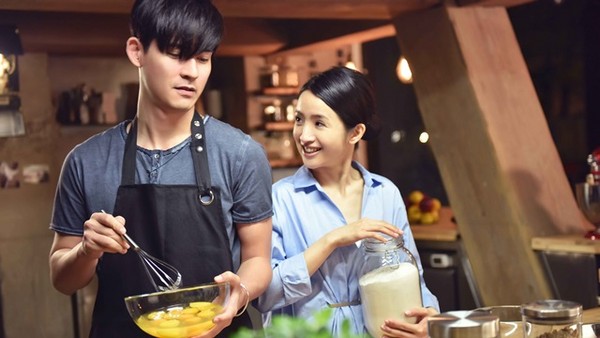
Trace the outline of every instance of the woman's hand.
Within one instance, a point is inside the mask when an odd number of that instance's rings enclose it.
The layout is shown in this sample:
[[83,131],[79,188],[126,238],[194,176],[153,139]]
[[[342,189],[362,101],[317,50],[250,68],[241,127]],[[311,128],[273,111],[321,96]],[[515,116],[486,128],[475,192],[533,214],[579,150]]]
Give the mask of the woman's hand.
[[357,221],[338,228],[332,231],[327,234],[329,240],[333,243],[335,247],[340,247],[349,245],[366,238],[372,238],[384,242],[386,241],[384,234],[395,238],[403,234],[402,230],[395,226],[383,221],[363,218]]
[[213,321],[215,325],[212,329],[201,335],[193,337],[196,338],[205,338],[214,337],[220,333],[225,328],[231,325],[233,319],[243,307],[243,311],[245,311],[250,296],[245,288],[241,286],[241,282],[240,277],[232,272],[228,271],[215,277],[214,281],[218,283],[229,282],[231,291],[229,301],[227,305],[220,314],[214,317]]
[[381,328],[384,333],[384,338],[391,337],[399,337],[412,338],[416,337],[423,338],[428,338],[427,323],[429,317],[438,313],[434,308],[414,308],[404,312],[407,317],[416,317],[416,324],[411,324],[397,320],[390,319],[385,321]]

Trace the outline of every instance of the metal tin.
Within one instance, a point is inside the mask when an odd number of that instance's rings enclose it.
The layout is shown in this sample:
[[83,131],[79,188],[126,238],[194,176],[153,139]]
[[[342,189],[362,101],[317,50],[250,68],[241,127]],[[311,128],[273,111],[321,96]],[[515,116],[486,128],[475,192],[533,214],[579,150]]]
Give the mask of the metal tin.
[[432,316],[428,321],[428,333],[431,338],[495,338],[499,336],[499,320],[498,316],[492,315],[484,311],[452,311]]
[[546,338],[561,337],[580,338],[582,333],[581,323],[582,319],[582,305],[575,302],[559,300],[542,300],[522,305],[522,320],[525,327],[524,337],[542,337]]
[[492,306],[475,309],[481,311],[485,311],[492,315],[498,316],[500,323],[500,333],[499,337],[517,337],[522,338],[524,330],[523,329],[521,309],[521,305],[501,305],[497,306]]
[[581,304],[569,301],[557,300],[542,300],[522,305],[522,315],[529,320],[536,322],[570,322],[574,320],[582,314],[582,306]]

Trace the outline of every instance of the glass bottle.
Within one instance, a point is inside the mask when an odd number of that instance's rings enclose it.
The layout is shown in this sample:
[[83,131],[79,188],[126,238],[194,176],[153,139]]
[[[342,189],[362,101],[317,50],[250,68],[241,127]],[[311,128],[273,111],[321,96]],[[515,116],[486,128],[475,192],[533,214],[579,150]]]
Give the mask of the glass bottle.
[[363,266],[360,270],[359,287],[361,298],[363,315],[368,332],[374,337],[381,337],[384,333],[379,329],[386,319],[394,319],[412,323],[416,323],[416,318],[404,316],[404,312],[409,309],[422,307],[422,299],[420,279],[417,262],[412,254],[404,245],[402,236],[395,238],[389,237],[385,243],[374,239],[366,239],[361,243],[364,256]]
[[559,300],[542,300],[523,305],[521,310],[524,330],[523,337],[546,338],[582,338],[582,305],[575,302]]

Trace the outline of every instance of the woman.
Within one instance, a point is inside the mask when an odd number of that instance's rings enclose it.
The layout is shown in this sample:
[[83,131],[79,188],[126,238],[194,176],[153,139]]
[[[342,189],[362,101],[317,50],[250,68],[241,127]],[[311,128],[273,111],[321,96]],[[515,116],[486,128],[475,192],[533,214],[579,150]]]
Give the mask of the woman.
[[[317,311],[329,307],[334,309],[331,330],[336,337],[340,334],[342,322],[347,318],[355,333],[365,332],[359,293],[357,270],[362,259],[358,242],[369,237],[384,241],[384,236],[404,236],[405,245],[419,261],[419,271],[422,277],[422,268],[407,219],[404,203],[398,189],[390,180],[370,172],[352,159],[359,141],[371,139],[377,134],[378,126],[372,85],[362,73],[343,67],[337,67],[311,78],[301,89],[297,106],[293,136],[304,165],[293,175],[273,184],[274,215],[273,220],[272,254],[273,278],[267,290],[259,299],[257,306],[261,311],[309,318]],[[421,278],[422,297],[425,307],[413,309],[406,315],[418,319],[415,325],[387,319],[381,329],[388,337],[427,337],[427,324],[425,318],[440,311],[437,299],[427,288]]]

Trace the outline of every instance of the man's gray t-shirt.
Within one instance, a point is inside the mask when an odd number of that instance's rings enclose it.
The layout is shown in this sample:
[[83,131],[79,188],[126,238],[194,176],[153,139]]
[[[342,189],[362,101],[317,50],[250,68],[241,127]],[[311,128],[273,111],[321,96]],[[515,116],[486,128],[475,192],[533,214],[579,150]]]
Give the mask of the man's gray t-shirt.
[[[272,216],[271,183],[271,170],[263,147],[248,135],[238,129],[209,116],[204,119],[206,143],[212,185],[218,187],[221,193],[222,211],[226,229],[229,236],[235,268],[239,266],[240,245],[233,224],[241,224],[258,222]],[[102,210],[112,214],[118,188],[121,181],[122,159],[127,135],[126,128],[129,121],[125,121],[89,139],[75,147],[66,157],[58,183],[50,229],[62,234],[81,236],[83,232],[83,223],[95,212]],[[191,139],[189,138],[180,144],[168,150],[149,150],[138,147],[136,163],[136,184],[196,184],[190,147]]]

